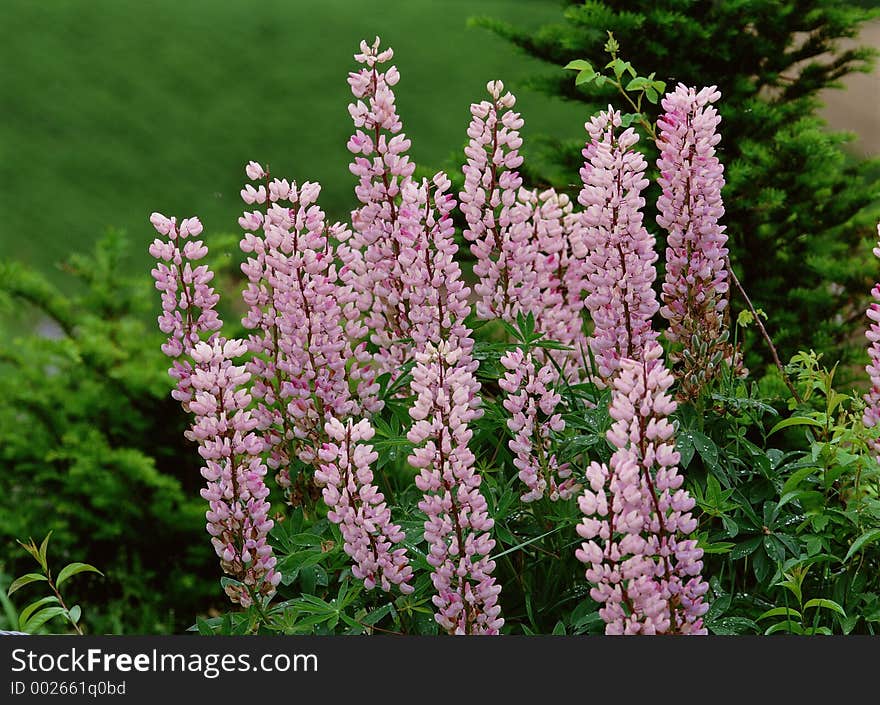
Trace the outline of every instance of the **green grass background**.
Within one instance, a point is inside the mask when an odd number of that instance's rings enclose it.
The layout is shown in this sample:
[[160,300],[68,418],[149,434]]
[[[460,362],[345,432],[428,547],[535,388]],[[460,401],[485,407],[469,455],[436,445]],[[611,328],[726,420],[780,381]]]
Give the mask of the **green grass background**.
[[[420,165],[448,168],[465,143],[469,103],[484,98],[486,81],[499,77],[515,88],[542,66],[484,30],[466,27],[467,17],[483,13],[531,27],[562,16],[557,0],[262,0],[256,3],[227,0],[4,0],[0,4],[0,241],[2,256],[20,259],[48,272],[71,250],[86,250],[108,226],[126,229],[136,246],[128,266],[148,271],[146,248],[153,235],[147,218],[153,210],[181,216],[200,215],[209,233],[236,230],[244,165],[251,158],[270,164],[274,175],[323,183],[322,206],[335,218],[346,218],[355,201],[345,144],[352,128],[346,107],[351,97],[346,82],[360,38],[378,36],[393,47],[402,78],[397,88],[399,111],[413,144],[411,154]],[[521,89],[519,106],[527,122],[524,134],[580,135],[585,117],[577,106],[554,101],[538,93]]]

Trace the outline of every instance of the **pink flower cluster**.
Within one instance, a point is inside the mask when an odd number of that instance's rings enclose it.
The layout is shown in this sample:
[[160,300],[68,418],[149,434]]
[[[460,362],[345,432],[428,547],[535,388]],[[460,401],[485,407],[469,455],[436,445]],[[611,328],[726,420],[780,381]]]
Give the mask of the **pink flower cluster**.
[[453,338],[435,345],[429,342],[423,351],[417,353],[411,388],[417,399],[409,412],[414,421],[407,438],[416,446],[408,462],[422,472],[416,477],[416,486],[425,494],[418,508],[427,515],[424,534],[429,546],[428,561],[434,569],[431,576],[436,593],[433,599],[438,624],[451,634],[497,634],[503,624],[497,599],[501,589],[492,576],[495,564],[488,556],[496,544],[490,533],[494,523],[488,514],[487,502],[480,492],[481,477],[474,469],[475,458],[468,445],[472,435],[469,425],[479,414],[476,382],[473,375],[475,365]]
[[[880,282],[873,287],[871,293],[874,300],[867,309],[867,316],[871,322],[866,334],[869,343],[868,352],[870,360],[869,365],[865,368],[871,384],[871,389],[863,396],[867,405],[863,415],[863,423],[868,428],[874,428],[880,421]],[[879,461],[880,459],[880,441],[875,440],[870,443]],[[873,254],[880,259],[880,240],[873,250]],[[878,224],[878,237],[880,237],[880,224]]]
[[661,100],[665,113],[658,118],[659,182],[663,192],[658,200],[658,222],[668,233],[666,255],[666,274],[661,296],[663,303],[659,313],[670,322],[665,334],[671,342],[680,343],[688,353],[683,356],[676,354],[672,361],[683,360],[679,396],[692,399],[720,372],[722,360],[732,361],[734,356],[729,344],[723,317],[728,303],[727,236],[719,220],[724,214],[721,192],[724,185],[723,168],[716,155],[715,145],[721,140],[716,128],[721,120],[713,104],[721,96],[714,86],[696,90],[680,84]]
[[395,584],[404,595],[414,591],[410,581],[412,573],[404,547],[393,548],[394,544],[400,544],[405,537],[399,526],[391,523],[391,513],[383,495],[373,483],[372,465],[378,457],[372,446],[363,443],[373,438],[375,432],[367,420],[362,420],[355,424],[350,420],[344,425],[335,418],[328,421],[325,428],[329,440],[318,453],[321,467],[315,472],[315,479],[324,486],[323,497],[329,509],[328,518],[340,526],[344,541],[344,549],[354,562],[352,572],[355,577],[363,580],[368,591],[378,586],[389,592]]
[[458,340],[468,354],[473,344],[464,322],[470,311],[469,290],[464,284],[456,257],[458,248],[454,240],[454,226],[451,215],[456,205],[454,197],[447,192],[451,183],[444,172],[438,172],[430,182],[424,179],[420,185],[410,181],[405,187],[399,216],[402,230],[408,234],[407,243],[400,251],[401,279],[407,300],[411,329],[412,348],[414,352],[423,350],[428,342],[437,342],[452,337]]
[[409,318],[402,282],[402,273],[399,259],[402,247],[408,243],[408,235],[400,230],[399,214],[401,193],[411,179],[415,166],[406,154],[411,143],[402,132],[402,122],[397,114],[393,89],[401,77],[395,66],[381,72],[380,66],[393,58],[392,49],[379,50],[379,37],[370,45],[361,41],[361,52],[354,57],[364,68],[349,74],[348,82],[356,101],[348,106],[356,129],[348,144],[349,151],[356,156],[349,169],[359,180],[355,192],[361,205],[352,213],[352,256],[347,263],[346,277],[356,295],[357,305],[365,315],[365,329],[377,350],[374,356],[378,373],[390,372],[395,378],[409,355],[408,346],[399,340],[409,337]]
[[558,193],[551,188],[541,192],[521,190],[520,198],[530,206],[537,250],[535,264],[539,296],[531,307],[536,319],[537,329],[543,333],[546,339],[567,346],[570,350],[537,351],[550,355],[563,369],[570,380],[579,382],[586,357],[587,338],[583,330],[585,275],[584,260],[574,255],[574,234],[579,228],[580,214],[573,212],[573,207],[567,195]]
[[201,240],[187,240],[200,234],[204,228],[197,217],[184,219],[178,226],[176,218],[169,218],[159,213],[153,213],[150,219],[156,231],[168,239],[156,238],[149,248],[150,255],[159,260],[151,272],[157,289],[162,292],[161,300],[162,312],[158,319],[159,329],[169,336],[161,351],[173,360],[169,375],[178,381],[172,396],[187,409],[192,396],[191,379],[193,368],[187,357],[195,345],[207,334],[212,337],[223,326],[215,307],[220,299],[211,285],[214,275],[207,265],[192,265],[207,255],[208,249]]
[[537,329],[549,339],[571,348],[550,353],[572,379],[580,378],[579,358],[585,347],[582,313],[583,309],[584,273],[583,262],[572,254],[572,232],[577,228],[578,219],[567,196],[552,189],[541,191],[524,189],[518,169],[524,161],[518,151],[522,143],[519,131],[523,125],[522,117],[512,109],[516,98],[504,89],[502,81],[492,81],[487,86],[491,100],[470,105],[472,118],[468,128],[469,142],[465,150],[467,161],[463,168],[466,186],[460,195],[461,209],[467,223],[463,234],[471,243],[471,250],[476,260],[473,271],[478,280],[475,286],[477,315],[483,319],[499,318],[513,324],[520,314],[533,314]]
[[475,457],[468,446],[472,436],[469,424],[481,415],[479,386],[474,373],[479,363],[471,356],[473,341],[465,320],[470,310],[468,288],[462,283],[460,269],[454,258],[457,251],[450,214],[455,201],[447,192],[450,183],[442,172],[420,186],[408,185],[401,216],[405,231],[411,233],[411,245],[402,251],[410,302],[415,362],[410,387],[415,400],[409,412],[414,422],[407,436],[415,447],[408,461],[420,471],[415,484],[424,494],[418,508],[425,513],[424,536],[429,545],[428,562],[434,569],[431,576],[436,593],[433,599],[437,611],[434,617],[441,627],[453,634],[497,634],[503,624],[497,599],[500,589],[491,574],[495,565],[488,556],[495,544],[490,533],[494,521],[488,516],[487,502],[480,492],[481,478],[474,468]]
[[608,110],[592,118],[586,125],[590,140],[583,152],[585,163],[581,171],[583,187],[577,200],[585,209],[582,215],[582,228],[577,232],[573,246],[576,255],[585,257],[586,306],[595,325],[590,343],[600,377],[607,383],[612,379],[622,358],[641,359],[646,346],[657,337],[650,321],[659,308],[652,285],[656,277],[654,239],[644,227],[642,210],[645,202],[640,192],[649,184],[645,176],[646,163],[642,154],[634,149],[639,137],[631,126],[621,132],[621,114],[609,106]]
[[[244,368],[232,365],[232,360],[246,351],[243,341],[225,339],[216,332],[222,324],[214,308],[220,299],[209,285],[214,275],[205,264],[194,267],[190,264],[207,256],[207,248],[202,241],[181,242],[202,232],[202,226],[197,218],[185,219],[178,228],[176,219],[154,213],[150,218],[157,232],[168,237],[167,241],[156,238],[149,251],[159,262],[152,272],[162,296],[163,313],[159,318],[160,330],[171,335],[161,349],[175,361],[170,373],[178,385],[171,395],[196,417],[186,436],[199,444],[199,452],[205,462],[201,471],[208,484],[201,494],[209,503],[207,529],[224,571],[238,582],[227,585],[226,592],[232,601],[248,607],[256,595],[272,595],[281,577],[274,569],[276,562],[266,536],[274,524],[269,516],[268,490],[263,479],[266,469],[261,460],[263,441],[253,432],[258,422],[248,409],[252,399],[246,388],[251,376]],[[209,335],[207,342],[200,339],[207,331]]]
[[702,619],[709,605],[702,601],[709,585],[701,580],[702,552],[695,539],[687,538],[698,525],[691,513],[695,502],[682,487],[683,479],[676,468],[680,456],[674,448],[673,428],[667,417],[677,408],[668,392],[674,379],[664,365],[660,345],[654,341],[645,348],[643,360],[621,359],[619,373],[614,379],[610,416],[615,420],[606,437],[617,449],[608,466],[593,462],[585,472],[589,485],[579,498],[579,506],[585,517],[576,529],[585,541],[576,552],[577,559],[587,564],[586,577],[593,585],[590,596],[602,605],[600,613],[606,624],[606,634],[706,634]]
[[512,415],[506,423],[515,436],[507,444],[515,456],[513,462],[520,478],[529,490],[520,497],[525,502],[536,501],[547,495],[551,501],[570,499],[579,489],[568,463],[560,463],[555,455],[553,434],[561,433],[566,426],[558,409],[562,397],[553,389],[559,381],[559,375],[552,363],[538,364],[531,353],[525,353],[520,349],[515,349],[501,357],[501,363],[507,371],[498,386],[507,393],[502,405]]
[[473,270],[479,280],[475,286],[477,315],[483,319],[499,318],[511,322],[515,321],[518,314],[530,311],[538,297],[537,276],[535,271],[536,241],[530,218],[532,209],[518,201],[518,192],[523,182],[517,170],[523,160],[518,151],[522,143],[519,131],[523,125],[522,117],[512,109],[516,98],[504,89],[502,81],[493,81],[486,84],[492,100],[470,105],[472,118],[467,131],[469,142],[464,151],[468,161],[463,168],[465,179],[464,191],[460,194],[461,208],[467,223],[463,236],[471,242],[471,250],[476,260]]
[[249,338],[249,350],[254,353],[247,367],[254,377],[253,391],[258,400],[256,415],[269,452],[269,465],[278,471],[279,484],[290,487],[289,467],[291,443],[299,460],[311,464],[323,438],[324,425],[329,417],[343,417],[354,412],[357,406],[350,393],[346,363],[352,356],[349,335],[350,330],[361,331],[358,321],[347,322],[346,315],[357,317],[350,290],[340,286],[332,238],[343,241],[350,235],[341,225],[327,225],[323,212],[316,204],[321,187],[317,184],[271,180],[261,165],[251,161],[246,170],[248,176],[267,181],[256,189],[248,184],[241,192],[245,201],[265,205],[265,209],[246,213],[238,220],[245,232],[240,248],[250,256],[241,267],[249,282],[242,296],[249,308],[242,324],[253,332]]
[[276,560],[266,538],[274,523],[269,517],[268,489],[264,483],[266,468],[261,459],[262,441],[254,431],[258,423],[248,408],[252,399],[245,386],[250,377],[243,366],[235,366],[232,361],[247,351],[245,342],[217,337],[212,343],[199,342],[191,353],[196,366],[191,380],[194,396],[189,409],[195,416],[190,435],[199,443],[199,452],[205,463],[201,472],[207,483],[200,495],[209,502],[207,530],[224,571],[236,579],[239,584],[229,584],[225,590],[232,601],[247,607],[257,595],[272,595],[282,576],[275,569]]

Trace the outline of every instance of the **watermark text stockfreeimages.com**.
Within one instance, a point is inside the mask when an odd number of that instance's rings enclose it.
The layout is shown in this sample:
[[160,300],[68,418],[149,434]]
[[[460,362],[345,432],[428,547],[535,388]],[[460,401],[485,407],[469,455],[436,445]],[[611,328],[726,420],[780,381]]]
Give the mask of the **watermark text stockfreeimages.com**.
[[316,654],[310,653],[303,654],[269,653],[260,655],[221,653],[163,653],[157,649],[136,653],[110,651],[99,648],[80,649],[73,647],[61,653],[41,653],[32,649],[18,648],[11,652],[13,673],[53,673],[89,673],[120,674],[136,672],[147,673],[198,673],[209,679],[217,678],[224,673],[259,672],[263,673],[282,672],[318,672],[318,659]]

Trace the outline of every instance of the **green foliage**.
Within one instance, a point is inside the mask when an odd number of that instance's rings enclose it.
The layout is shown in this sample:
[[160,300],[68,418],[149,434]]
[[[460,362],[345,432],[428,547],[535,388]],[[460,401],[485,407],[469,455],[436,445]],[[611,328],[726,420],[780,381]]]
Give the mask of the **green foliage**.
[[63,567],[54,578],[47,556],[49,542],[52,532],[50,531],[39,546],[30,538],[27,544],[18,542],[37,563],[40,569],[40,573],[28,573],[14,580],[7,590],[7,598],[22,588],[33,583],[43,583],[53,593],[26,605],[18,614],[18,626],[21,631],[28,633],[34,633],[56,617],[62,617],[79,635],[83,634],[81,625],[82,609],[77,603],[68,608],[60,591],[61,585],[74,576],[84,573],[104,574],[92,565],[79,562],[70,563]]
[[[68,560],[87,549],[90,559],[105,568],[108,580],[74,585],[75,597],[97,605],[90,622],[97,631],[163,631],[174,627],[175,621],[197,609],[211,591],[200,579],[216,573],[211,548],[198,541],[204,531],[203,507],[197,491],[201,481],[193,447],[183,439],[186,419],[170,395],[166,361],[160,351],[161,336],[148,316],[150,297],[146,279],[128,279],[119,273],[125,245],[121,234],[111,232],[101,240],[92,256],[73,256],[64,268],[76,283],[77,295],[65,295],[42,276],[13,262],[0,262],[0,303],[7,318],[26,319],[32,332],[18,335],[6,334],[0,340],[0,456],[0,563],[7,573],[19,567],[14,538],[53,529],[55,554]],[[64,583],[68,574],[60,573],[57,582]],[[172,609],[184,610],[178,618]]]
[[[877,218],[880,183],[877,161],[855,162],[841,149],[852,137],[827,131],[817,115],[820,90],[839,86],[839,79],[855,71],[871,71],[876,53],[867,47],[842,49],[838,40],[855,37],[862,24],[880,13],[837,0],[769,2],[765,0],[726,0],[719,2],[568,0],[562,22],[546,25],[535,31],[519,29],[498,19],[480,18],[474,21],[555,67],[531,83],[553,95],[584,104],[585,115],[621,100],[621,92],[635,91],[647,101],[635,107],[624,95],[634,115],[647,114],[652,124],[660,108],[651,99],[659,89],[653,76],[668,84],[717,85],[723,95],[717,107],[723,117],[720,157],[726,168],[725,216],[732,256],[743,283],[756,305],[772,312],[771,332],[785,360],[802,346],[826,352],[851,340],[871,279],[864,267]],[[582,144],[547,139],[559,168],[534,176],[564,189],[576,184]],[[767,354],[755,334],[748,334],[746,366],[754,369]],[[578,68],[577,80],[559,67]],[[650,160],[656,154],[653,145],[645,145]],[[648,204],[656,202],[653,194],[646,195]],[[611,46],[606,31],[614,33]]]
[[[759,385],[724,375],[697,405],[681,404],[673,419],[686,486],[697,502],[697,536],[704,553],[704,576],[711,585],[706,625],[713,634],[825,634],[876,633],[880,616],[880,471],[870,443],[878,434],[861,423],[864,404],[859,395],[835,390],[835,371],[822,368],[818,354],[802,351],[786,367],[804,401],[799,404],[788,396],[763,397]],[[271,535],[283,580],[276,598],[245,610],[198,621],[190,629],[206,634],[280,633],[291,634],[436,633],[420,512],[415,508],[419,498],[406,460],[410,447],[405,435],[408,424],[404,405],[392,405],[376,419],[377,481],[408,536],[405,542],[416,571],[415,592],[406,596],[365,590],[352,576],[337,527],[327,520],[323,503],[308,513],[299,508],[277,523]],[[507,446],[510,435],[499,395],[500,357],[512,347],[558,347],[535,332],[534,321],[521,316],[516,326],[480,326],[474,352],[479,361],[485,413],[476,423],[473,444],[494,526],[496,577],[501,585],[506,634],[600,634],[605,629],[574,551],[580,541],[574,528],[580,517],[576,500],[520,502],[522,489]],[[559,459],[570,462],[580,480],[589,461],[608,461],[612,448],[608,441],[610,393],[591,384],[563,385],[565,431],[554,438]]]

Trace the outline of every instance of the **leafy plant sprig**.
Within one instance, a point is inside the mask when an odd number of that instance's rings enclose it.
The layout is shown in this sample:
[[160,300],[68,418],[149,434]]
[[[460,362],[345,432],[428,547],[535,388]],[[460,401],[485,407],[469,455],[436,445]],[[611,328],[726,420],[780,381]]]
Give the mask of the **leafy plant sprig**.
[[17,541],[34,559],[40,567],[40,572],[27,573],[14,580],[7,592],[8,597],[28,584],[42,582],[51,590],[51,594],[29,604],[21,610],[18,620],[20,629],[24,632],[32,633],[47,622],[59,616],[64,618],[76,631],[79,635],[83,635],[81,624],[82,609],[78,604],[68,607],[60,591],[61,586],[70,578],[80,573],[91,572],[104,576],[100,570],[89,564],[78,562],[73,562],[66,565],[54,577],[48,563],[47,552],[52,532],[50,530],[39,546],[30,537],[27,543]]
[[640,124],[655,142],[657,137],[654,123],[643,111],[643,100],[656,105],[666,89],[666,82],[655,78],[656,72],[652,72],[647,76],[640,76],[631,63],[618,56],[620,45],[610,30],[604,49],[611,56],[611,60],[598,71],[588,61],[581,59],[571,61],[563,68],[578,71],[575,82],[578,86],[591,83],[601,88],[607,83],[614,86],[632,108],[634,113],[626,113],[621,116],[622,127],[628,127],[634,122]]

